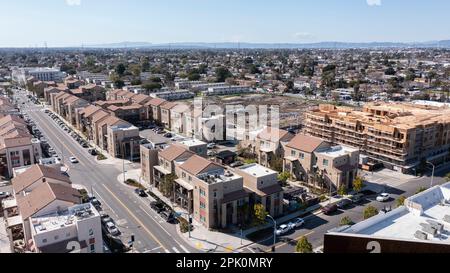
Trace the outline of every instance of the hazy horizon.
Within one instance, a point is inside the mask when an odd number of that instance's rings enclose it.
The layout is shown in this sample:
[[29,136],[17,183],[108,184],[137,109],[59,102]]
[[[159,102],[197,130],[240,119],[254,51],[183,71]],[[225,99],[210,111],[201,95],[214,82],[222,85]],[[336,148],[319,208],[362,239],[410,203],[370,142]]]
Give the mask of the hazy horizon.
[[251,0],[242,1],[238,0],[218,1],[212,0],[154,0],[148,1],[130,0],[125,2],[118,0],[45,0],[38,1],[24,0],[11,1],[0,0],[0,6],[3,12],[0,18],[0,24],[7,26],[0,37],[0,47],[45,47],[74,47],[127,42],[143,42],[155,44],[198,43],[240,43],[295,44],[305,44],[323,42],[365,43],[378,42],[410,43],[446,40],[450,39],[450,18],[447,13],[450,8],[450,1],[432,0],[322,0],[318,1],[296,0],[263,1]]

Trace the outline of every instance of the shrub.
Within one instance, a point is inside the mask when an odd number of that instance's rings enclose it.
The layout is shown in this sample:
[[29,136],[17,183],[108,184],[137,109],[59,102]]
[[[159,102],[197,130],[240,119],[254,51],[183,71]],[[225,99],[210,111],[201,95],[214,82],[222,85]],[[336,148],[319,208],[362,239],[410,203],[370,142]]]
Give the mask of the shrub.
[[[186,233],[189,232],[189,223],[186,219],[182,217],[178,217],[177,219],[180,225],[180,230],[182,233]],[[192,224],[191,226],[191,232],[193,229]]]
[[424,187],[420,187],[416,192],[415,194],[418,194],[427,190],[429,188]]
[[371,206],[369,206],[365,208],[364,213],[364,220],[366,220],[374,216],[378,215],[379,212],[378,211],[375,207]]
[[296,252],[299,253],[311,253],[313,252],[313,248],[311,244],[305,236],[303,236],[298,242],[296,246]]
[[125,184],[141,189],[146,190],[146,188],[141,184],[136,181],[137,180],[131,179],[129,179],[125,181]]
[[100,154],[97,156],[97,160],[101,161],[102,160],[106,160],[107,158],[102,154]]
[[340,222],[340,226],[344,226],[353,225],[353,222],[350,217],[346,216],[342,218]]

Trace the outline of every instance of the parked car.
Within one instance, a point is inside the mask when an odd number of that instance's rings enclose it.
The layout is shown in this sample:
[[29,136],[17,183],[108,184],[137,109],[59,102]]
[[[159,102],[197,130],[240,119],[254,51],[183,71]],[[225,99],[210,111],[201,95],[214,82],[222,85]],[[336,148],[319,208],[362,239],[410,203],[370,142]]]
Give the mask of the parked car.
[[160,213],[164,211],[165,210],[164,208],[164,204],[160,202],[151,202],[150,205],[150,207],[158,213]]
[[208,149],[214,149],[216,146],[216,144],[214,143],[208,143],[207,146]]
[[110,222],[107,222],[106,224],[106,228],[109,233],[114,236],[118,236],[120,233],[120,232],[117,227],[116,227],[114,223]]
[[96,150],[94,149],[90,149],[89,148],[88,153],[94,156],[98,154]]
[[138,196],[143,197],[147,197],[147,195],[143,189],[135,189],[135,192]]
[[300,227],[304,225],[305,221],[305,220],[301,218],[297,218],[292,221],[288,223],[288,226],[292,229],[300,228]]
[[236,161],[238,162],[235,162],[231,164],[230,163],[230,167],[235,168],[240,167],[244,165],[244,163],[240,161]]
[[103,214],[105,213],[101,214],[101,220],[102,224],[106,225],[109,222],[113,222],[112,218],[107,214]]
[[280,236],[285,234],[291,230],[291,227],[289,225],[285,224],[284,224],[282,225],[281,225],[277,228],[276,233],[277,236]]
[[341,200],[337,203],[337,205],[339,209],[343,209],[347,207],[351,204],[352,204],[352,200],[348,199],[349,198],[345,198]]
[[386,202],[390,199],[390,195],[387,193],[381,193],[381,194],[377,196],[376,200],[379,202]]
[[161,215],[161,217],[169,223],[173,222],[175,219],[175,218],[172,212],[165,210],[163,211],[162,211],[160,215]]
[[165,138],[172,138],[173,136],[173,134],[169,133],[167,133],[163,135]]
[[81,146],[84,148],[89,148],[89,146],[86,142],[82,142]]
[[330,204],[322,208],[322,212],[326,215],[329,215],[336,212],[338,210],[338,206],[335,204]]
[[0,192],[0,198],[7,198],[11,196],[12,195],[8,192]]
[[92,197],[90,201],[91,204],[97,209],[101,207],[101,202],[97,199],[94,197]]

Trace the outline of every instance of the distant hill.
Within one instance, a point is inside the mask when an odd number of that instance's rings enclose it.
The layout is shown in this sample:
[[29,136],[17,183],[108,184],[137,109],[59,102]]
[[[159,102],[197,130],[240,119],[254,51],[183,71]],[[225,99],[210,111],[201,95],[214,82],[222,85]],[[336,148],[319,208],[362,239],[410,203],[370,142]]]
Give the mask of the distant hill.
[[353,43],[349,42],[334,42],[302,43],[233,43],[229,42],[221,43],[174,43],[156,44],[145,42],[125,42],[106,44],[90,45],[84,46],[90,48],[116,48],[163,49],[226,49],[278,49],[318,49],[322,48],[327,49],[348,49],[355,48],[359,49],[366,48],[402,48],[406,47],[427,48],[450,48],[450,40],[443,40],[441,41],[435,41],[412,43],[388,42]]

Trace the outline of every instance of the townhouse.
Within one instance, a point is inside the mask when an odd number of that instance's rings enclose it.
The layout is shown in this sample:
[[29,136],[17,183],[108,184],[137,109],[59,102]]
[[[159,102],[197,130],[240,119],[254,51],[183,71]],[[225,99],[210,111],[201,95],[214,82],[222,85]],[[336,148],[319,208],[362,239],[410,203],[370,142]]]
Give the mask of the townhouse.
[[294,135],[285,130],[280,129],[272,127],[267,127],[260,132],[256,138],[255,147],[258,163],[266,167],[273,167],[276,161],[282,159],[284,157],[286,144],[294,138]]
[[11,177],[13,173],[14,168],[25,166],[29,166],[38,162],[42,155],[41,144],[39,140],[33,138],[29,131],[25,121],[17,116],[13,115],[8,115],[0,119],[0,170],[2,174],[7,177]]
[[94,84],[87,84],[89,85],[81,86],[76,89],[71,90],[71,93],[76,96],[89,102],[94,102],[100,100],[105,100],[106,98],[106,89],[101,86]]
[[161,106],[167,102],[167,101],[162,99],[156,98],[154,98],[143,105],[147,107],[147,119],[155,121],[157,124],[161,124],[162,121],[161,116]]
[[28,168],[18,169],[12,182],[13,188],[15,192],[13,202],[8,202],[5,207],[4,214],[8,222],[7,228],[11,231],[13,241],[22,239],[25,243],[24,250],[37,253],[63,253],[72,252],[67,248],[68,242],[78,242],[80,246],[79,253],[103,253],[103,243],[100,216],[96,209],[90,203],[81,205],[81,196],[77,189],[72,188],[70,179],[61,173],[59,169],[35,165]]
[[166,102],[159,106],[161,113],[161,125],[165,127],[167,129],[171,129],[171,121],[172,121],[171,117],[171,113],[172,109],[178,104],[171,102]]

